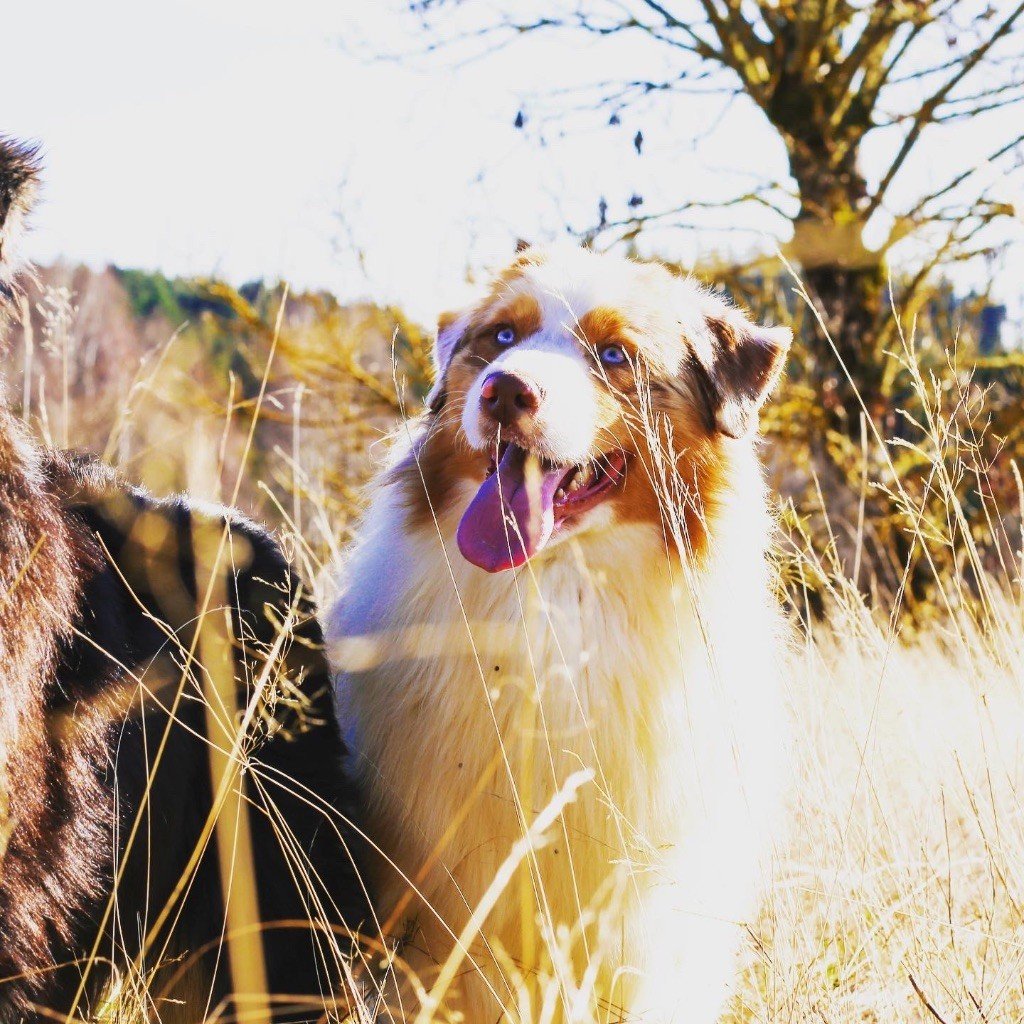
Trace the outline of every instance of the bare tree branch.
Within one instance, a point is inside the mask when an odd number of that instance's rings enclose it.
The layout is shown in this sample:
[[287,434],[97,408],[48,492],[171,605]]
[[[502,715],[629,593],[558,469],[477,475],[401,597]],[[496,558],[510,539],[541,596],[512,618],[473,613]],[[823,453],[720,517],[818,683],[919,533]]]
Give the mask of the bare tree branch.
[[[933,214],[926,212],[931,204],[948,195],[978,173],[984,167],[996,162],[1018,147],[1024,144],[1024,133],[1021,133],[995,151],[982,161],[960,172],[945,184],[924,196],[908,211],[897,218],[892,230],[883,247],[884,252],[916,230],[923,224],[933,219],[941,219],[941,215],[937,212]],[[966,214],[960,213],[959,218],[964,218]]]
[[[617,234],[617,240],[634,238],[649,226],[670,224],[674,228],[694,230],[706,229],[707,225],[681,223],[673,220],[687,213],[718,211],[737,208],[747,204],[758,205],[772,212],[784,222],[789,220],[791,215],[770,198],[770,194],[775,191],[787,194],[781,183],[773,183],[723,200],[689,201],[668,209],[611,220],[580,232],[583,237],[591,241],[604,234]],[[739,225],[730,226],[726,225],[715,229],[745,233],[760,234],[762,230]]]
[[981,63],[985,56],[997,42],[1008,34],[1024,13],[1024,0],[1021,0],[1006,19],[999,25],[986,42],[977,47],[962,64],[957,72],[952,76],[921,105],[905,138],[896,156],[883,176],[866,210],[865,218],[869,217],[880,205],[893,181],[928,124],[932,123],[937,109],[946,99],[955,87]]
[[642,0],[643,4],[662,18],[666,27],[678,30],[685,34],[691,41],[693,50],[705,59],[717,61],[724,64],[729,64],[725,52],[716,50],[695,32],[691,25],[677,18],[661,3],[656,0]]
[[[768,64],[771,54],[770,49],[756,37],[752,26],[741,13],[739,4],[732,0],[724,0],[727,10],[725,14],[719,11],[715,0],[699,0],[720,45],[720,59],[739,75],[748,93],[762,106],[767,102],[768,95],[765,87],[770,79]],[[644,0],[649,3],[653,0]]]

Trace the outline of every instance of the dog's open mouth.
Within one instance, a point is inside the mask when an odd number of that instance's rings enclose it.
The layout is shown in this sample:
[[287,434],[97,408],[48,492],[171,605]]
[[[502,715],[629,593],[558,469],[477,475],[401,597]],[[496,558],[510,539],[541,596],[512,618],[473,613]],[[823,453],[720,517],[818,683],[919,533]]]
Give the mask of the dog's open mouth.
[[581,465],[558,465],[514,444],[502,443],[493,458],[486,478],[461,519],[457,534],[460,551],[468,561],[490,572],[497,572],[522,565],[545,546],[558,528],[568,525],[609,497],[625,478],[626,454],[620,451],[614,451]]

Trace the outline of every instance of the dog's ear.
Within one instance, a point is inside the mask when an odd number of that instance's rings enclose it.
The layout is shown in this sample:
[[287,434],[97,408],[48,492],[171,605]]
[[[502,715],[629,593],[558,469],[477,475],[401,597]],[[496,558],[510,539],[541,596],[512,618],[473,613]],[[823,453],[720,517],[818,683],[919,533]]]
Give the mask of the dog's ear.
[[27,215],[34,203],[38,189],[39,168],[36,149],[0,136],[0,302],[13,296],[13,281],[20,264],[19,242]]
[[445,379],[447,368],[467,329],[467,315],[465,311],[453,311],[440,314],[438,324],[434,349],[434,364],[435,376],[434,383],[426,399],[426,405],[433,414],[441,410],[446,400]]
[[704,387],[714,428],[733,439],[743,437],[756,427],[758,412],[781,375],[792,339],[792,332],[787,327],[764,327],[756,325],[733,309],[724,315],[706,317],[710,340],[710,346],[695,346],[698,363],[705,378]]

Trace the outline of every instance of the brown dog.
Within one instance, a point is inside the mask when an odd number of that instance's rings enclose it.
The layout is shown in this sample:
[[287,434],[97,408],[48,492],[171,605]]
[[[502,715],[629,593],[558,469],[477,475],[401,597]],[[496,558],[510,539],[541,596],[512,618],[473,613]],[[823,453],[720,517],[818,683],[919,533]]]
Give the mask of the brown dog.
[[[334,714],[329,677],[308,593],[269,534],[230,509],[195,509],[185,498],[159,502],[100,465],[36,445],[0,405],[0,1022],[89,1018],[112,978],[153,1018],[198,1022],[211,1013],[268,1021],[316,1020],[338,999],[345,1011],[353,935],[370,914],[354,859],[357,843],[348,823],[355,796]],[[0,139],[0,289],[8,300],[16,289],[17,241],[35,192],[36,166],[32,151]]]

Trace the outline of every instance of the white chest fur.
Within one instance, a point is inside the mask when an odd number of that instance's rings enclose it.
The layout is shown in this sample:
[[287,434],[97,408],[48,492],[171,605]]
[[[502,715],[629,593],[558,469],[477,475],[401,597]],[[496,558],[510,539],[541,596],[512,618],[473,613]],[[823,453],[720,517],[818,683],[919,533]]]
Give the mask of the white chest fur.
[[[775,639],[758,539],[764,524],[736,523],[699,576],[667,554],[652,526],[619,526],[566,543],[516,574],[487,575],[444,550],[433,528],[409,532],[394,496],[383,490],[368,521],[372,526],[347,568],[345,593],[331,616],[329,631],[345,725],[354,732],[369,802],[371,834],[433,910],[413,901],[430,955],[443,958],[448,943],[433,911],[455,932],[463,926],[510,850],[575,771],[593,773],[488,916],[482,938],[499,943],[521,970],[556,970],[550,945],[559,926],[576,929],[568,971],[583,976],[603,941],[604,977],[623,967],[648,976],[634,998],[668,1021],[682,998],[692,1008],[687,1020],[712,1019],[722,997],[736,925],[749,911],[758,865],[775,813],[784,731],[774,661]],[[383,867],[377,877],[385,915],[407,887],[401,876]],[[490,1014],[484,993],[466,997],[469,1019]],[[595,983],[594,999],[618,1002]]]

